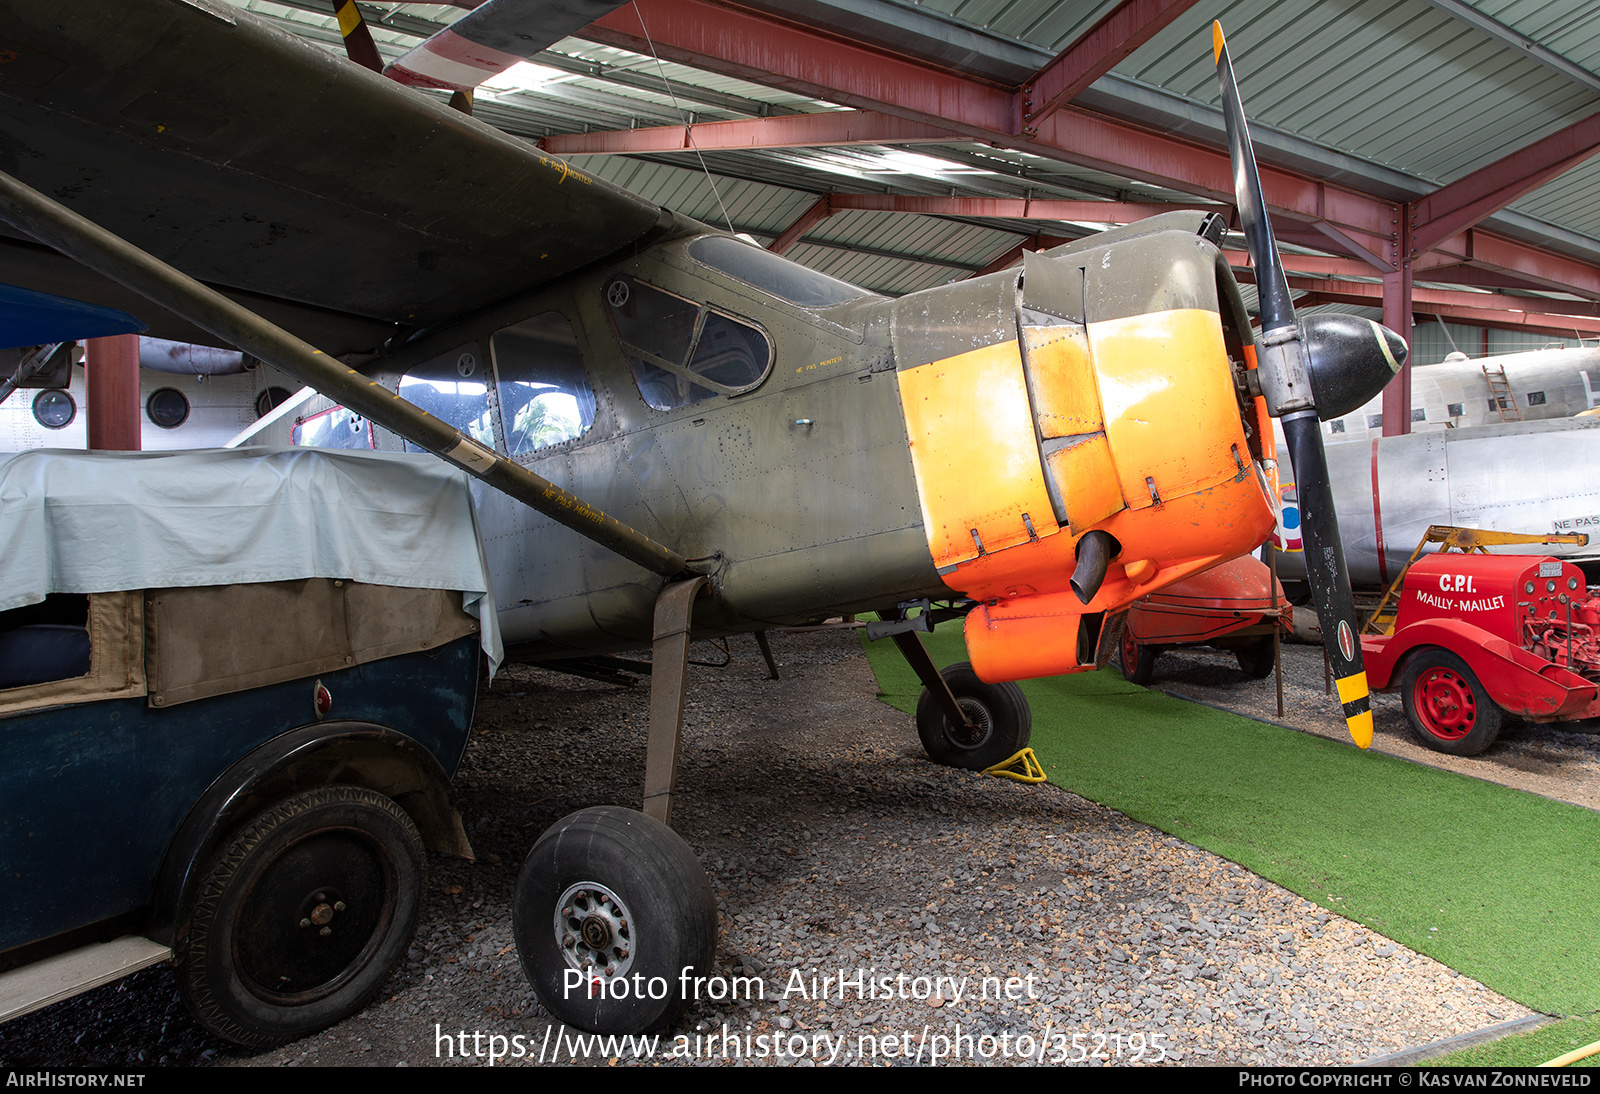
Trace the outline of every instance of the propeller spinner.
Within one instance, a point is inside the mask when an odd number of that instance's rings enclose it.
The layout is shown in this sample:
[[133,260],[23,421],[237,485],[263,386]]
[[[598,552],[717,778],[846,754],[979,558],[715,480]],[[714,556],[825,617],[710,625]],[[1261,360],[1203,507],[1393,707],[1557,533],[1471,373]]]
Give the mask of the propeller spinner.
[[1262,329],[1255,351],[1257,379],[1270,414],[1281,420],[1299,492],[1307,573],[1350,735],[1362,749],[1371,745],[1372,716],[1351,591],[1336,518],[1320,428],[1321,419],[1337,416],[1379,392],[1404,363],[1408,349],[1397,335],[1375,323],[1346,316],[1317,317],[1303,324],[1297,317],[1271,227],[1248,129],[1222,29],[1213,23],[1213,41],[1240,218],[1256,272]]

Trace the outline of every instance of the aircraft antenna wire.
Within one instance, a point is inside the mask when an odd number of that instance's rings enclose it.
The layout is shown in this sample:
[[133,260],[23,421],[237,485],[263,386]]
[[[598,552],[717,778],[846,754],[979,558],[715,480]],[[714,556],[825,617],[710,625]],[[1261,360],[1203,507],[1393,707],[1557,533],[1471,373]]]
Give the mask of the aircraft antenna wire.
[[686,136],[710,185],[730,234],[737,234],[717,186],[693,135],[693,125],[688,113],[684,111],[677,99],[672,85],[650,35],[642,13],[638,7],[637,0],[632,0],[632,6],[638,19],[647,44],[656,63],[659,76],[675,109],[684,122]]
[[1452,351],[1459,352],[1459,348],[1456,344],[1443,317],[1436,314],[1435,317],[1439,324],[1452,348]]

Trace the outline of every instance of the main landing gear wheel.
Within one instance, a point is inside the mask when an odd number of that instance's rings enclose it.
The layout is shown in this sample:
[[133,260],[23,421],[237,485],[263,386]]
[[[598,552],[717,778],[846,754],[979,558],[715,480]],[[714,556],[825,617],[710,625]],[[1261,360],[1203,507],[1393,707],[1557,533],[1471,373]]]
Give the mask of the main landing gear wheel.
[[695,975],[711,976],[717,936],[717,912],[711,884],[690,847],[667,826],[639,812],[616,807],[597,807],[574,812],[550,827],[533,847],[519,875],[513,906],[513,929],[520,960],[545,1009],[560,1022],[597,1034],[629,1034],[659,1029],[674,1020],[691,1000]]
[[1421,651],[1410,661],[1402,677],[1402,696],[1408,720],[1421,743],[1439,752],[1460,756],[1478,755],[1494,743],[1501,726],[1503,713],[1460,657],[1441,649],[1429,648]]
[[932,693],[924,687],[915,712],[919,736],[929,758],[942,765],[980,771],[1008,759],[1027,746],[1031,736],[1031,710],[1023,691],[1014,683],[988,684],[980,679],[969,664],[963,661],[940,672],[972,726],[952,726]]
[[180,994],[203,1025],[223,1038],[248,1047],[266,1047],[304,1036],[337,1022],[363,1007],[376,993],[406,951],[416,927],[426,855],[415,825],[401,808],[383,794],[355,786],[325,786],[294,795],[257,814],[232,837],[201,878],[186,917],[189,931],[178,960]]
[[1240,647],[1234,651],[1239,668],[1252,679],[1263,679],[1273,673],[1275,662],[1273,638],[1269,635],[1248,646]]
[[1118,665],[1125,679],[1134,684],[1147,685],[1151,680],[1158,650],[1136,640],[1126,622],[1124,623],[1118,647]]

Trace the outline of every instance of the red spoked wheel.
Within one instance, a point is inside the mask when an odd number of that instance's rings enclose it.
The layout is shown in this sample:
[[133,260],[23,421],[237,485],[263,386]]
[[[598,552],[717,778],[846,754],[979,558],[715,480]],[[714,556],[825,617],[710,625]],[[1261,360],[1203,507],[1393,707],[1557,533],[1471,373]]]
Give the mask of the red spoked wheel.
[[1402,695],[1408,719],[1421,743],[1434,750],[1457,756],[1477,755],[1490,746],[1498,735],[1502,720],[1502,713],[1470,669],[1455,655],[1439,648],[1428,648],[1416,654],[1406,668],[1402,681]]

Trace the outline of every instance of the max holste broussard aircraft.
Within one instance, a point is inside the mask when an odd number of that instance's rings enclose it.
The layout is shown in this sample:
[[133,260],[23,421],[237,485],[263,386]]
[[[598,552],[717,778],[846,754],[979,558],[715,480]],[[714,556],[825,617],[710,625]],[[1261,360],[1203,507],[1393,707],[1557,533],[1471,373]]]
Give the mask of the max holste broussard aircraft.
[[[655,643],[644,813],[586,809],[555,824],[528,856],[513,905],[520,958],[547,1009],[570,1025],[609,1032],[659,1027],[681,1012],[680,973],[713,960],[717,917],[709,883],[669,821],[688,638],[753,631],[877,609],[927,687],[916,721],[935,761],[983,769],[1025,746],[1030,718],[1015,680],[1091,667],[1101,615],[1174,580],[1258,547],[1274,525],[1270,414],[1284,420],[1316,565],[1311,576],[1353,735],[1365,746],[1372,726],[1322,457],[1318,420],[1365,403],[1399,368],[1405,345],[1377,324],[1341,317],[1295,320],[1219,30],[1215,43],[1244,225],[1263,287],[1259,342],[1218,244],[1224,223],[1207,213],[1172,213],[1025,258],[1022,267],[889,300],[832,279],[614,188],[358,63],[332,56],[215,0],[8,0],[0,8],[0,216],[19,231],[3,238],[4,280],[134,312],[156,336],[232,344],[490,484],[479,497],[502,628],[511,657],[579,657]],[[493,0],[470,18],[512,19],[520,56],[534,53],[612,5],[577,15]],[[935,672],[915,630],[963,614],[972,667]],[[260,999],[204,1020],[242,1044],[267,1044],[250,1008],[289,1006]],[[643,976],[674,986],[661,1000],[628,992]]]

